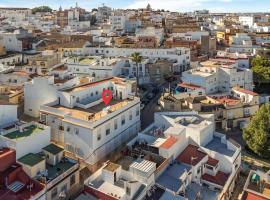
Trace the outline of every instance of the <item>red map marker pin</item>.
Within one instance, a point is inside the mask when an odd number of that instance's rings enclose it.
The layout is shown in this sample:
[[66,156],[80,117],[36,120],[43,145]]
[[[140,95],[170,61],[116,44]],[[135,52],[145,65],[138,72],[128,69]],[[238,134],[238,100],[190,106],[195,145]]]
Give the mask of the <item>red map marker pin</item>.
[[102,98],[106,106],[110,103],[111,100],[113,95],[111,91],[109,90],[103,90],[102,94]]

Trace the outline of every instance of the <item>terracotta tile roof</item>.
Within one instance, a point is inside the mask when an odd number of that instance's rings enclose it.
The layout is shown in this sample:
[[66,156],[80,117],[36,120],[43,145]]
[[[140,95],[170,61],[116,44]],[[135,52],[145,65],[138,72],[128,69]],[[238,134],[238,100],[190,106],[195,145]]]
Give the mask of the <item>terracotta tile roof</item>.
[[219,171],[218,171],[216,175],[217,176],[214,176],[207,174],[202,175],[202,180],[204,180],[218,185],[223,186],[224,186],[228,178],[228,175],[223,172]]
[[232,97],[224,96],[222,97],[216,98],[216,100],[220,103],[230,106],[234,106],[241,102],[240,100]]
[[252,91],[238,87],[233,88],[237,91],[238,91],[242,93],[247,94],[254,96],[258,96],[258,93],[256,93]]
[[174,144],[178,141],[177,138],[171,136],[168,138],[167,139],[160,147],[167,149],[171,148]]
[[209,157],[207,163],[205,164],[215,167],[219,162],[219,161],[213,158]]
[[4,147],[0,149],[0,158],[2,158],[9,154],[13,152],[15,152],[15,150],[5,147]]
[[192,84],[184,83],[185,82],[179,84],[180,87],[191,89],[194,90],[202,87],[200,87],[200,86]]
[[5,100],[0,100],[0,105],[16,105]]
[[184,163],[195,166],[206,156],[207,156],[207,154],[199,150],[199,147],[192,145],[188,145],[182,153],[178,156],[177,160]]
[[16,71],[12,73],[12,75],[21,76],[23,76],[28,77],[29,75],[27,72],[23,71]]
[[255,194],[250,192],[245,192],[242,198],[242,200],[269,200],[269,199]]

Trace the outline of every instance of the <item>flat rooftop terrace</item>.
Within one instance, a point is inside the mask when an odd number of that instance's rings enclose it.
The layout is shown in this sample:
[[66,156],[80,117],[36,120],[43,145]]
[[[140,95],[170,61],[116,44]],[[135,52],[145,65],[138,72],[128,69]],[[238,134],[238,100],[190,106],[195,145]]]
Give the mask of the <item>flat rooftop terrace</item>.
[[235,151],[228,149],[226,144],[225,144],[221,142],[221,138],[217,137],[214,136],[213,139],[204,147],[212,151],[214,151],[218,153],[223,154],[227,156],[232,157],[234,155]]
[[176,163],[171,166],[169,166],[157,180],[157,184],[172,191],[176,192],[179,190],[183,183],[181,179],[180,179],[183,174],[191,170],[191,166],[187,165],[183,163]]
[[[132,100],[127,99],[125,100],[118,100],[112,99],[108,106],[106,106],[103,102],[96,105],[87,109],[77,107],[73,108],[68,108],[60,105],[52,106],[52,108],[54,108],[64,112],[64,113],[73,117],[76,118],[87,121],[96,121],[101,119],[110,113],[116,111],[129,104]],[[106,108],[106,112],[105,110]]]
[[13,140],[13,139],[15,140],[19,139],[23,139],[30,136],[34,134],[36,134],[44,130],[45,129],[40,128],[35,125],[30,125],[32,126],[25,127],[21,133],[20,130],[17,130],[9,133],[3,136],[6,137]]
[[123,197],[126,193],[124,188],[118,186],[110,183],[103,180],[99,177],[92,182],[88,185],[108,195],[123,198]]
[[46,169],[48,170],[48,174],[47,178],[48,180],[52,180],[56,178],[73,167],[74,165],[75,167],[76,163],[75,161],[73,162],[65,160],[66,161],[60,162],[54,166],[47,164],[46,165]]

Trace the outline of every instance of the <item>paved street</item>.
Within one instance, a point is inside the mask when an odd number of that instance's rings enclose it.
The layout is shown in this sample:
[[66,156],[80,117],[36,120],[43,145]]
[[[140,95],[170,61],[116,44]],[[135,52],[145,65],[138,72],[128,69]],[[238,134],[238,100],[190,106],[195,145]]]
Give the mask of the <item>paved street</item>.
[[[158,101],[161,96],[162,93],[164,89],[169,88],[169,84],[170,83],[166,82],[164,84],[159,87],[159,92],[145,107],[141,112],[141,127],[142,131],[144,129],[152,123],[154,122],[154,113],[159,111],[159,106],[157,105]],[[179,83],[180,80],[179,79],[171,83],[171,87],[172,86],[176,84]]]
[[158,112],[158,107],[157,103],[159,98],[160,98],[162,92],[160,89],[160,92],[149,102],[141,112],[141,127],[142,131],[144,129],[152,123],[154,122],[154,114],[157,110]]

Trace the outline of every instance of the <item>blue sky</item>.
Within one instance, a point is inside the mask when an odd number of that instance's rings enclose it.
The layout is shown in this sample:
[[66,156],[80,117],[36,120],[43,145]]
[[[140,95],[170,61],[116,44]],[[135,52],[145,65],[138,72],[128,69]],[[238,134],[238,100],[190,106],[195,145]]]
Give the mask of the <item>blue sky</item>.
[[[222,12],[245,12],[270,11],[270,0],[109,0],[77,0],[79,6],[85,8],[89,10],[98,7],[104,3],[114,8],[140,8],[145,7],[149,2],[153,8],[157,9],[157,8],[169,10],[182,12],[183,11],[192,11],[198,9],[208,9],[212,11]],[[61,5],[64,8],[68,8],[75,5],[76,0],[20,0],[0,0],[0,7],[33,7],[43,5],[48,5],[56,9]]]

